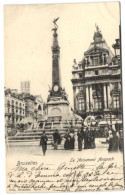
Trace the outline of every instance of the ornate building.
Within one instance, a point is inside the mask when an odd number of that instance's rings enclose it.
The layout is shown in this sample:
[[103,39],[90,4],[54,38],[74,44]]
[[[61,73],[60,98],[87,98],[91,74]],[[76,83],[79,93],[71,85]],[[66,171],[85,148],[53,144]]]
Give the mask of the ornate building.
[[73,68],[72,73],[72,78],[74,101],[74,111],[78,114],[85,118],[89,115],[94,115],[96,118],[105,120],[110,121],[110,123],[114,124],[122,118],[121,103],[120,105],[122,95],[121,94],[121,72],[120,49],[120,39],[116,39],[116,43],[112,46],[115,50],[115,56],[112,52],[106,42],[103,38],[102,34],[97,25],[95,34],[94,32],[93,40],[88,49],[84,54],[83,60],[78,63],[74,60]]

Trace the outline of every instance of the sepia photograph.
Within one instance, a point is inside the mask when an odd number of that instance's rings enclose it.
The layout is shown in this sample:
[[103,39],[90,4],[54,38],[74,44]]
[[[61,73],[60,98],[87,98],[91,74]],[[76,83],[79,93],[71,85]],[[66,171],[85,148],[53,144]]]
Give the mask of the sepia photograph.
[[46,4],[4,5],[4,106],[6,161],[6,191],[10,193],[17,192],[73,192],[96,191],[119,191],[125,189],[124,172],[124,143],[123,120],[123,95],[121,45],[121,31],[120,2],[114,2],[77,3],[65,4]]

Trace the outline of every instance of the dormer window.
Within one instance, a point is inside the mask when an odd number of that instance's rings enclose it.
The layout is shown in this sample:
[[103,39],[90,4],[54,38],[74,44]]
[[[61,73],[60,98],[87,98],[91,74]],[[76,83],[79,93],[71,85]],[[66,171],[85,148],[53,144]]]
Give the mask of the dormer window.
[[94,60],[94,65],[99,65],[99,61],[98,57],[95,57]]

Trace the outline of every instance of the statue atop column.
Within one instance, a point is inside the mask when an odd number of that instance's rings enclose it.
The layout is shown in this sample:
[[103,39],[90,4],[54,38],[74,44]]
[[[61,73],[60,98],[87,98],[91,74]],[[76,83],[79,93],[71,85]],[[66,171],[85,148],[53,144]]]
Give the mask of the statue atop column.
[[56,29],[57,31],[58,27],[58,26],[56,22],[58,21],[59,17],[53,20],[54,26],[55,28],[51,29],[54,30]]

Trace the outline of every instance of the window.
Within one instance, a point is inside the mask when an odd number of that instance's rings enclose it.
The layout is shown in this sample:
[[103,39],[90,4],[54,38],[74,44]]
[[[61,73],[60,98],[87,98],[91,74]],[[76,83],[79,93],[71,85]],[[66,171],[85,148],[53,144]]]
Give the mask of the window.
[[20,104],[20,108],[22,106],[21,102]]
[[96,70],[95,73],[95,75],[98,75],[98,70]]
[[79,110],[85,110],[85,103],[84,98],[80,98],[78,99],[79,105]]
[[98,109],[102,109],[102,100],[98,100]]
[[12,102],[12,106],[14,106],[14,100],[12,100],[11,104]]
[[114,83],[114,89],[118,89],[118,83]]
[[82,73],[79,73],[79,78],[82,78]]
[[102,108],[102,99],[100,98],[95,98],[94,101],[94,109],[99,110],[103,109]]
[[113,108],[119,108],[120,107],[119,102],[119,95],[115,95],[114,97],[113,95]]
[[7,105],[10,106],[10,101],[8,99]]
[[95,58],[94,61],[94,65],[99,65],[99,61],[98,58]]

